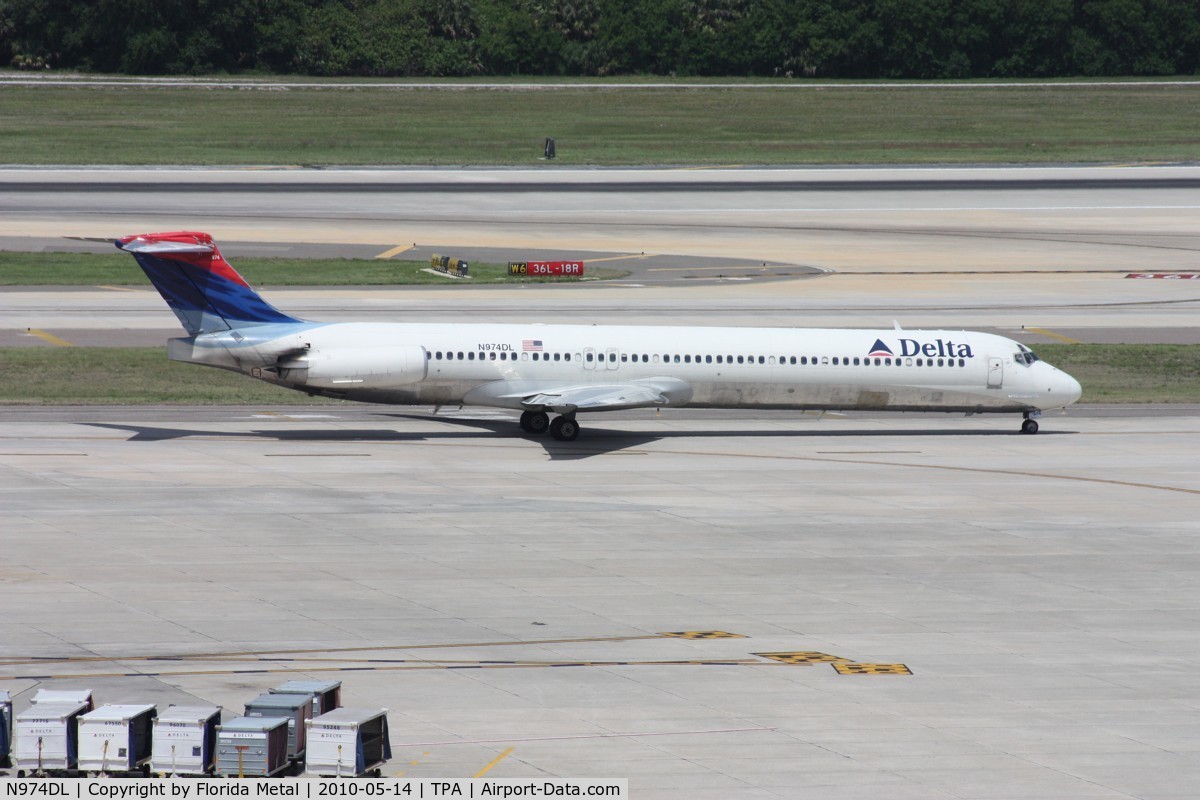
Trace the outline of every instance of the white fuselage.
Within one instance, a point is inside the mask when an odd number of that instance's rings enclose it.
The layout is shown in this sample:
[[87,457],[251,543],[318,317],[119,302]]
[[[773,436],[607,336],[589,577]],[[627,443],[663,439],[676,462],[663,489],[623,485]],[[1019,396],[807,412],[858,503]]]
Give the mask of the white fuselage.
[[1013,340],[983,332],[945,331],[552,325],[530,324],[306,323],[255,326],[172,341],[171,358],[233,369],[309,393],[387,404],[466,404],[529,409],[528,397],[576,386],[650,383],[663,392],[663,404],[703,407],[995,412],[1035,411],[1066,406],[1079,398],[1080,386],[1072,377],[1039,360]]

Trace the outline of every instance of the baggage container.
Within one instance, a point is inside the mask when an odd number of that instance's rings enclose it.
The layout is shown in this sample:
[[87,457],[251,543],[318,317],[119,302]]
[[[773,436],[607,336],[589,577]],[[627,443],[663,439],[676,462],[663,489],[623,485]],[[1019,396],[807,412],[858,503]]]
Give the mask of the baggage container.
[[9,759],[12,737],[12,705],[9,692],[0,690],[0,767],[7,767],[11,765]]
[[215,768],[217,729],[221,722],[221,708],[214,706],[173,706],[169,707],[155,719],[152,738],[152,757],[150,767],[152,772],[160,776],[200,776],[211,775]]
[[386,709],[338,708],[308,721],[308,745],[305,775],[338,777],[381,776],[381,768],[391,757]]
[[268,777],[285,772],[291,765],[288,756],[288,733],[289,717],[237,717],[217,727],[216,750],[217,774],[223,777]]
[[146,775],[152,752],[152,731],[157,712],[154,704],[104,705],[79,717],[79,750],[78,769],[83,772],[128,774],[136,771]]
[[41,702],[57,703],[62,702],[80,702],[85,703],[89,712],[95,709],[91,690],[54,690],[40,689],[31,700],[31,704],[35,705]]
[[288,721],[288,758],[295,762],[303,761],[305,754],[305,737],[306,731],[305,722],[313,716],[312,712],[313,698],[311,694],[276,694],[264,693],[245,705],[245,717],[286,717]]
[[317,717],[341,706],[340,692],[341,688],[341,681],[297,680],[290,680],[279,686],[268,690],[272,694],[311,694],[313,698],[312,717]]
[[78,719],[89,710],[90,701],[55,701],[42,699],[15,717],[12,761],[21,779],[27,774],[72,771],[78,769]]

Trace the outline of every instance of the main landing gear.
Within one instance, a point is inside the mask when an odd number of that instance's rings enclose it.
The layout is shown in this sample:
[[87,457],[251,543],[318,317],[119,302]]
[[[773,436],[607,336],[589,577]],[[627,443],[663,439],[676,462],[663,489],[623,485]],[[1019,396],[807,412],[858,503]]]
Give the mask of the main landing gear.
[[1038,433],[1039,427],[1038,422],[1030,416],[1029,412],[1026,412],[1024,416],[1024,420],[1021,426],[1021,433],[1030,435]]
[[557,441],[572,441],[577,438],[580,428],[573,415],[561,415],[551,421],[545,412],[537,411],[526,411],[521,414],[520,425],[524,432],[534,435],[542,435],[548,431]]

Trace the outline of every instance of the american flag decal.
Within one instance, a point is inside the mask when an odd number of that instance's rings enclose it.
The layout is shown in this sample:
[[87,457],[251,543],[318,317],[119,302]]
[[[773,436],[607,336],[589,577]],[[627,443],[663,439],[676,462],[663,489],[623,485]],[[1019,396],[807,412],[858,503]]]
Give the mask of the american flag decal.
[[543,351],[543,344],[542,340],[527,340],[522,341],[522,350],[525,352],[539,352]]

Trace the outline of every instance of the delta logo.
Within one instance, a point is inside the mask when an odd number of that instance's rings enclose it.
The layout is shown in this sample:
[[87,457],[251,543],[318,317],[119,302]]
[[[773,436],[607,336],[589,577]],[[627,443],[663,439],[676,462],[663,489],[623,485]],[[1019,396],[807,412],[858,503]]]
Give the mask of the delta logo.
[[921,342],[915,339],[901,338],[899,342],[899,354],[894,351],[880,339],[876,340],[867,357],[908,357],[915,356],[965,358],[973,358],[973,352],[969,344],[956,343],[951,340],[945,340],[938,338],[931,342]]

